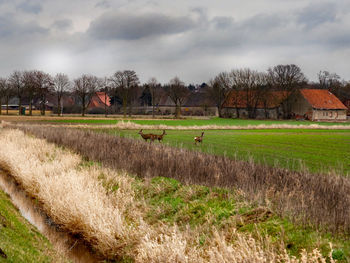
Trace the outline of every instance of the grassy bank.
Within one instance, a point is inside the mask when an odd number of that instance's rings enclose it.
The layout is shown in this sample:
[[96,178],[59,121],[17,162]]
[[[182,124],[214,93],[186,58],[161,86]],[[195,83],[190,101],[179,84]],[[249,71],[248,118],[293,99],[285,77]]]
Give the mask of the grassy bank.
[[[251,158],[258,163],[265,163],[294,170],[298,170],[306,168],[313,172],[322,172],[326,173],[333,170],[340,174],[346,175],[350,173],[350,131],[346,130],[317,130],[285,129],[267,130],[209,130],[205,131],[203,142],[201,146],[194,145],[194,136],[199,136],[201,131],[189,130],[166,130],[167,134],[164,138],[164,143],[172,146],[219,155],[224,155],[231,158],[237,158],[243,160],[248,160]],[[142,140],[137,130],[100,129],[100,131],[114,135]],[[145,133],[150,133],[161,134],[161,130],[144,130]]]
[[27,220],[23,218],[17,208],[13,206],[8,196],[4,192],[0,190],[0,262],[12,262],[16,263],[21,262],[64,262],[62,258],[58,256],[47,239],[40,234],[37,229],[30,224]]
[[[227,189],[194,185],[185,185],[176,180],[159,177],[136,178],[97,166],[92,162],[84,161],[78,156],[41,140],[26,136],[17,131],[9,130],[1,134],[1,142],[4,146],[0,151],[0,160],[2,165],[6,165],[21,185],[42,204],[45,210],[54,221],[74,233],[81,236],[107,258],[121,261],[156,262],[300,262],[286,254],[285,249],[295,256],[303,253],[304,262],[313,262],[323,257],[313,248],[317,248],[326,256],[331,252],[326,243],[331,242],[335,245],[334,257],[344,260],[349,246],[339,235],[333,235],[310,228],[295,225],[286,218],[281,217],[274,209],[274,205],[263,204],[257,200],[253,203],[243,190]],[[63,135],[60,145],[69,146],[63,143],[66,137],[78,142],[83,151],[85,143],[76,139],[88,139],[93,147],[97,135],[92,133],[83,133],[74,130],[69,133],[55,130],[57,135]],[[128,140],[122,139],[117,145],[122,147],[123,142],[132,152],[137,147],[151,147],[147,144],[141,143],[130,145]],[[115,160],[115,155],[98,160],[101,164],[108,160]],[[164,148],[163,154],[171,153]],[[302,252],[303,247],[310,253]]]

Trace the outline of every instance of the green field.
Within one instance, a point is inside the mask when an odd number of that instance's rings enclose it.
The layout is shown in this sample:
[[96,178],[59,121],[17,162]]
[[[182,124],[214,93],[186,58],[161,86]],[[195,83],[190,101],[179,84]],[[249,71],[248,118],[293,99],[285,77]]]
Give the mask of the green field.
[[[235,126],[262,125],[274,125],[278,124],[299,125],[308,125],[315,124],[331,126],[332,125],[350,125],[350,122],[344,123],[320,122],[303,121],[287,120],[250,120],[234,119],[214,118],[209,119],[154,119],[156,120],[149,119],[145,120],[139,119],[138,120],[132,119],[126,119],[123,121],[129,121],[137,124],[144,125],[157,125],[180,126],[202,126],[206,125]],[[64,123],[97,124],[115,124],[121,120],[109,119],[66,119],[48,119],[42,120],[43,122],[58,123]]]
[[[265,129],[261,130],[206,130],[202,146],[194,146],[194,136],[199,136],[201,132],[197,130],[166,130],[167,134],[164,138],[164,143],[174,146],[197,150],[212,154],[223,155],[233,158],[247,160],[252,157],[256,162],[285,167],[289,169],[296,170],[300,169],[303,165],[313,172],[326,172],[333,170],[343,175],[350,174],[350,130],[318,130],[296,129]],[[128,130],[102,129],[101,131],[121,136],[142,139],[136,130]],[[145,133],[151,132],[160,134],[161,130],[144,130]]]

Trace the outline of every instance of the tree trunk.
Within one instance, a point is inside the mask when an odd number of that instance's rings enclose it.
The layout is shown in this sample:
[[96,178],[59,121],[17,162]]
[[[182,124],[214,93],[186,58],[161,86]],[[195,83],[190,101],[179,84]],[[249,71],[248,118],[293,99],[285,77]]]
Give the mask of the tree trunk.
[[107,119],[107,103],[106,105],[107,99],[107,93],[105,90],[105,106],[104,104],[105,108],[105,116]]
[[132,113],[132,103],[130,103],[129,106],[129,117],[131,117]]
[[222,107],[220,106],[216,107],[218,108],[218,113],[219,117],[222,117]]
[[126,113],[127,108],[126,110],[127,104],[127,99],[125,95],[123,98],[123,108],[124,118],[126,118],[126,117],[127,111]]
[[9,96],[7,96],[6,99],[6,114],[9,115]]
[[82,97],[82,115],[84,118],[85,114],[85,97],[86,96]]
[[175,114],[175,118],[179,118],[181,114],[181,105],[177,104],[176,105]]
[[30,100],[29,104],[30,102],[29,107],[29,115],[32,116],[32,98],[30,98]]
[[22,99],[20,95],[19,97],[19,115],[21,115],[22,101]]
[[2,115],[2,98],[0,98],[0,115]]
[[154,120],[155,116],[155,110],[154,95],[154,87],[152,90],[152,117]]
[[61,97],[59,96],[57,96],[57,115],[60,116],[61,114]]

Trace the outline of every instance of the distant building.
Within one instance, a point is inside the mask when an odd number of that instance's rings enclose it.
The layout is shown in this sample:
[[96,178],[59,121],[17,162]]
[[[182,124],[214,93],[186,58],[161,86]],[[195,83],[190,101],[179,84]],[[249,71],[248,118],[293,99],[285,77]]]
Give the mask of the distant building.
[[224,117],[239,118],[247,118],[252,115],[259,119],[277,119],[282,117],[282,104],[285,99],[287,99],[289,93],[282,91],[271,91],[267,93],[260,94],[254,91],[231,91],[228,95],[224,102],[222,106],[222,113]]
[[105,109],[106,106],[107,108],[111,106],[110,101],[110,97],[104,92],[96,92],[92,97],[90,102],[88,106],[88,109],[94,109],[98,108],[101,109]]
[[[213,100],[209,97],[208,97],[206,91],[194,91],[186,98],[181,106],[181,114],[185,116],[187,115],[204,116],[217,116],[218,114],[217,107]],[[158,105],[156,107],[158,114],[164,114],[166,115],[171,114],[175,114],[176,105],[174,103],[166,93],[161,98]]]
[[346,115],[348,108],[333,94],[329,91],[324,89],[302,89],[291,95],[290,100],[291,98],[292,111],[295,115],[299,115],[304,116],[309,120],[318,121],[339,120],[341,121],[346,120],[347,116]]
[[350,116],[350,99],[349,99],[345,101],[344,104],[348,109],[347,111],[347,115]]

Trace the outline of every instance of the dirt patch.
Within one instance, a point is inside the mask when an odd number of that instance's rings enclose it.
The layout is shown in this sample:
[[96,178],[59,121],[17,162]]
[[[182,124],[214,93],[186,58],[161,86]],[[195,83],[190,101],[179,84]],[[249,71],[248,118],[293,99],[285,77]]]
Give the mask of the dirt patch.
[[0,225],[4,227],[5,227],[9,226],[7,225],[7,221],[5,217],[0,214]]
[[0,248],[0,257],[7,259],[7,256],[5,252]]
[[251,224],[255,223],[255,224],[259,223],[264,222],[271,218],[274,214],[272,211],[267,208],[263,207],[259,207],[254,209],[253,210],[243,214],[240,216],[238,221],[240,221],[240,223],[236,224],[240,227],[247,224]]

